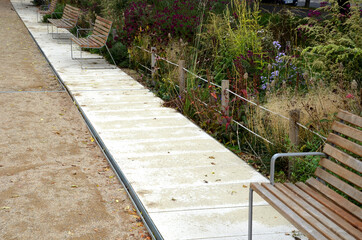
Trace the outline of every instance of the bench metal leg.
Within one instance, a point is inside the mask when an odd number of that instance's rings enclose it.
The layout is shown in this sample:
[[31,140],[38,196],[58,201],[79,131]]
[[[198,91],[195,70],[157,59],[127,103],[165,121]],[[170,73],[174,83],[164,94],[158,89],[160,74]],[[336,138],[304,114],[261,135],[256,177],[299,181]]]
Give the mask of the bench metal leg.
[[252,217],[253,213],[253,190],[250,186],[249,191],[249,207],[248,224],[248,240],[252,240],[252,221],[253,215]]
[[117,67],[117,66],[113,57],[110,52],[110,51],[106,44],[105,46],[107,50],[110,55],[114,65],[113,67],[92,67],[84,68],[82,62],[82,60],[90,60],[103,59],[103,57],[91,58],[83,58],[82,55],[82,47],[80,47],[80,58],[74,57],[73,50],[73,42],[71,39],[71,58],[74,60],[78,60],[80,62],[82,70],[83,69],[116,69]]

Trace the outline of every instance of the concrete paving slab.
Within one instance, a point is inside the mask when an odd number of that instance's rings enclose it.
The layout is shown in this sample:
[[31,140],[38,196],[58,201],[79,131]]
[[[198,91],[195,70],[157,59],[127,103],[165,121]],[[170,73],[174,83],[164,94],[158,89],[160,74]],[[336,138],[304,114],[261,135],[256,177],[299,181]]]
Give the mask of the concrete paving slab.
[[[69,41],[52,39],[45,24],[36,22],[36,8],[32,7],[25,8],[15,0],[13,0],[13,5],[46,56],[103,142],[128,180],[163,238],[172,240],[179,239],[247,239],[247,220],[249,183],[254,181],[263,182],[268,181],[264,177],[181,114],[172,109],[162,107],[163,101],[119,69],[82,69],[80,63],[71,59]],[[258,239],[292,239],[291,232],[295,229],[271,207],[255,194],[254,232]],[[87,57],[94,57],[89,53],[83,53]]]
[[[247,225],[248,207],[239,207],[237,208],[225,208],[198,210],[185,211],[165,212],[151,213],[151,216],[155,223],[160,227],[160,231],[164,233],[163,236],[167,239],[212,239],[216,237],[222,239],[229,237],[242,236],[244,237],[248,234],[240,234],[243,233],[247,233]],[[275,234],[279,237],[283,236],[283,238],[275,238],[278,239],[291,239],[291,236],[284,234],[290,230],[287,226],[288,222],[277,213],[274,209],[267,206],[255,206],[254,211],[255,219],[260,219],[260,221],[254,221],[254,233],[257,235],[264,235],[270,237],[267,239],[272,239],[270,234]],[[168,222],[172,222],[172,224],[167,224]],[[268,220],[273,219],[273,221]]]

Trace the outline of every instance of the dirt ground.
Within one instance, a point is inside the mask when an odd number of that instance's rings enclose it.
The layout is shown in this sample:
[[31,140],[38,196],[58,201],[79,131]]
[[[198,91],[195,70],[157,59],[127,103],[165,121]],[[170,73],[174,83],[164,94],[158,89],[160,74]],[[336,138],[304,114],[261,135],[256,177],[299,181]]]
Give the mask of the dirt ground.
[[9,0],[0,0],[0,144],[0,239],[150,239],[148,234],[125,191],[90,134],[82,118],[66,92],[61,88],[46,61],[37,48],[17,14],[13,11]]

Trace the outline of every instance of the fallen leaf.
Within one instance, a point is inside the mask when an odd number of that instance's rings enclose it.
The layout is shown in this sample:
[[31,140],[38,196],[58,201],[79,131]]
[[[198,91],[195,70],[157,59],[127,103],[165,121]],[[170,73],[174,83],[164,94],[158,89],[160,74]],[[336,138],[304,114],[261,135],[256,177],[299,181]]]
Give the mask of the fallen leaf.
[[217,165],[213,162],[211,162],[211,165]]
[[215,157],[211,156],[208,157],[211,159],[215,159]]
[[231,194],[232,195],[236,193],[236,191],[232,191]]
[[118,199],[115,200],[118,204],[119,200]]
[[92,137],[90,138],[91,142],[94,142],[96,140]]
[[3,210],[8,209],[10,209],[10,207],[4,206],[0,208]]
[[78,188],[78,186],[76,185],[71,185],[71,188]]
[[243,185],[243,188],[247,188],[248,186],[247,185]]
[[218,182],[222,180],[221,179],[217,179],[214,181]]
[[172,201],[176,201],[176,199],[174,198],[171,199]]
[[204,180],[204,183],[208,183],[208,181]]

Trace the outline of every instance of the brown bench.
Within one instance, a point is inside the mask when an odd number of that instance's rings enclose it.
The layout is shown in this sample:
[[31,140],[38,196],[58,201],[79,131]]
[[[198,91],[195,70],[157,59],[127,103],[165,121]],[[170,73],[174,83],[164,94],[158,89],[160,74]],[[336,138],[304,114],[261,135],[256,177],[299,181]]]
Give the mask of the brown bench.
[[[106,43],[112,26],[112,21],[110,21],[101,17],[97,16],[94,25],[92,29],[87,29],[81,28],[77,29],[77,37],[73,37],[71,38],[71,42],[77,44],[80,48],[80,58],[75,58],[73,55],[73,47],[71,43],[71,58],[76,60],[93,59],[100,59],[98,58],[83,58],[82,55],[82,49],[84,48],[95,49],[99,49],[103,47],[105,47],[110,55],[111,58],[115,66],[116,64],[113,57],[114,56],[112,56]],[[78,33],[83,30],[92,30],[92,33],[88,36],[84,38],[80,38]]]
[[[341,121],[335,121],[332,126],[333,132],[328,135],[327,142],[324,147],[323,153],[308,153],[278,154],[274,155],[271,161],[271,172],[270,183],[250,183],[249,214],[249,240],[252,240],[252,221],[253,191],[256,192],[305,235],[310,239],[314,239],[318,240],[327,239],[335,240],[340,239],[362,239],[362,212],[361,208],[362,196],[361,190],[362,184],[362,176],[361,178],[362,166],[361,160],[362,152],[362,148],[361,144],[362,140],[362,117],[340,110],[336,117]],[[300,182],[295,184],[287,183],[274,183],[274,168],[276,159],[280,157],[297,156],[304,155],[322,155],[325,157],[320,160],[319,165],[315,172],[316,178],[312,177],[304,183]]]
[[[57,2],[57,0],[52,0],[50,4],[49,5],[45,5],[41,6],[41,10],[38,11],[38,16],[45,15],[53,15],[54,12],[56,8]],[[39,21],[39,19],[37,16],[37,20]]]
[[75,28],[80,14],[80,10],[78,8],[71,6],[68,4],[67,4],[64,9],[63,14],[61,19],[48,19],[52,26],[52,36],[54,39],[54,34],[53,27],[54,25],[57,29],[61,28],[69,30]]

